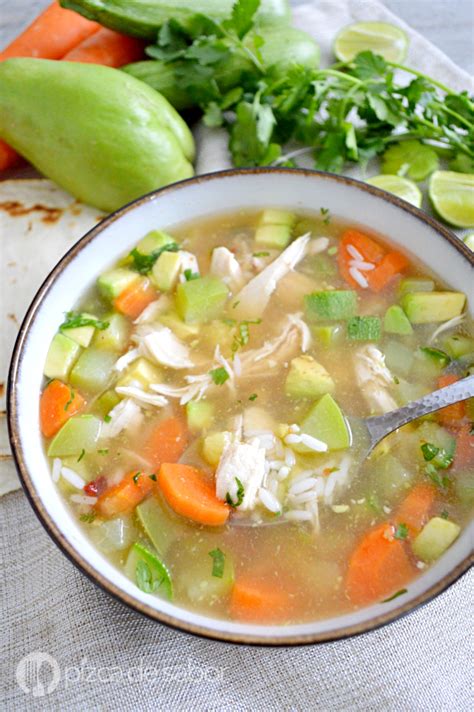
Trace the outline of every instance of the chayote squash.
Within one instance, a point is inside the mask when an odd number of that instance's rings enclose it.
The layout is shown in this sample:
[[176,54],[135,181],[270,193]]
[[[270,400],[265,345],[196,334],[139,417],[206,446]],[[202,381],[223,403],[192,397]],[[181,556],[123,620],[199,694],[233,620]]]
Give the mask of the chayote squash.
[[103,210],[111,211],[150,191],[193,175],[194,141],[188,126],[165,98],[144,83],[116,69],[95,65],[15,57],[0,63],[0,136],[28,160],[42,173],[53,180],[80,200]]

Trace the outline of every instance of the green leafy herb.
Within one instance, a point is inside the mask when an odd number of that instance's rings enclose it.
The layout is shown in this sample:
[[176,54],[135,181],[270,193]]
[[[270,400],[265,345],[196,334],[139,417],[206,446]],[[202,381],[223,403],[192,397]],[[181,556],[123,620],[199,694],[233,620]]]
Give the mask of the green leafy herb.
[[104,422],[106,423],[110,423],[112,421],[112,417],[108,414],[104,416]]
[[441,475],[439,471],[431,462],[426,465],[425,472],[426,474],[433,483],[439,488],[444,489],[450,485],[450,479],[446,476]]
[[68,411],[69,408],[73,402],[75,397],[75,393],[73,389],[70,388],[69,396],[69,400],[66,403],[64,407],[64,411]]
[[251,256],[256,257],[265,257],[270,255],[271,254],[267,251],[259,251],[261,252],[256,252]]
[[406,593],[407,593],[407,589],[405,588],[403,589],[401,589],[395,593],[391,596],[387,598],[382,600],[382,602],[389,602],[393,600]]
[[258,396],[257,393],[254,393],[249,396],[249,401],[254,401],[256,400]]
[[440,514],[440,517],[447,520],[448,518],[449,520],[449,514],[447,510],[443,510]]
[[211,375],[213,382],[217,385],[221,385],[225,383],[229,378],[229,374],[224,367],[219,367],[211,370],[209,373]]
[[142,473],[139,471],[134,474],[132,479],[133,479],[134,484],[137,485],[138,483],[138,481]]
[[109,451],[107,448],[103,448],[105,449],[98,449],[97,452],[98,454],[103,455],[108,455]]
[[84,458],[86,450],[83,448],[78,458],[77,457],[77,462],[79,462]]
[[212,568],[212,577],[222,578],[224,573],[225,561],[225,554],[218,548],[217,548],[209,552],[209,556],[213,559]]
[[156,482],[157,481],[157,477],[155,473],[153,473],[149,475],[149,477],[151,480]]
[[231,496],[229,492],[226,493],[225,501],[230,507],[236,508],[241,505],[245,495],[245,491],[242,483],[239,478],[235,477],[235,481],[237,485],[236,500],[234,501]]
[[133,260],[133,269],[139,273],[144,275],[149,273],[160,256],[164,252],[177,252],[180,248],[178,244],[174,242],[171,242],[167,244],[149,254],[145,254],[141,253],[135,248],[129,253]]
[[246,320],[239,322],[237,330],[237,334],[235,335],[233,340],[231,349],[233,353],[234,353],[247,344],[250,336],[249,325],[257,324],[261,324],[261,319],[257,319],[253,320]]
[[330,212],[328,208],[320,207],[320,212],[323,217],[323,224],[327,225],[329,224],[331,219]]
[[452,360],[448,354],[441,350],[429,347],[420,347],[420,351],[427,356],[433,361],[437,363],[441,368],[445,368]]
[[335,246],[331,246],[327,251],[327,252],[329,256],[333,256],[337,254],[338,252],[338,248]]
[[161,586],[167,597],[171,599],[173,594],[172,582],[170,574],[167,568],[154,552],[148,550],[144,545],[137,542],[133,546],[133,551],[139,555],[135,569],[136,583],[141,590],[147,593],[155,593]]
[[367,497],[367,504],[369,508],[377,514],[379,514],[382,512],[382,508],[378,498],[374,493],[370,493]]
[[234,32],[241,40],[253,26],[253,18],[260,4],[260,0],[239,0],[233,5],[231,17],[223,23],[225,28]]
[[85,513],[81,514],[79,518],[81,522],[90,523],[94,521],[96,517],[96,513],[93,511],[92,511]]
[[186,281],[190,281],[195,280],[200,278],[200,277],[199,273],[194,272],[190,269],[185,269],[183,273]]
[[439,453],[440,449],[432,443],[426,442],[421,445],[421,449],[423,454],[424,460],[428,462],[434,459],[438,453]]
[[60,326],[60,330],[65,330],[78,328],[82,327],[91,326],[99,330],[104,330],[108,328],[110,322],[100,320],[94,317],[89,316],[71,311],[65,313],[66,319]]
[[402,540],[406,539],[408,535],[408,529],[407,525],[403,523],[399,523],[396,527],[395,529],[394,536],[395,539]]

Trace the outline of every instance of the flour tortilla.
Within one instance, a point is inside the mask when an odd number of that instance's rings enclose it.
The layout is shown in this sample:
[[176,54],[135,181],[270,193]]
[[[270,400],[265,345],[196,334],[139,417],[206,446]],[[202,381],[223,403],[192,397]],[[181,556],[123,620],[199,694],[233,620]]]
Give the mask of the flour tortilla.
[[58,261],[80,237],[97,224],[104,214],[95,209],[80,203],[49,180],[40,179],[0,180],[0,305],[1,329],[0,356],[0,496],[19,487],[19,483],[12,463],[6,428],[6,383],[11,354],[20,324],[36,292],[48,274]]

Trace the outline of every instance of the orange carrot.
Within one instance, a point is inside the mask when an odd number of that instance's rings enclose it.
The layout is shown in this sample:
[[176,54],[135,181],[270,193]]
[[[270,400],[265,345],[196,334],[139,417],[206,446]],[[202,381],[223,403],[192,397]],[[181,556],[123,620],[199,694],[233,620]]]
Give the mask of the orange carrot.
[[248,577],[236,579],[231,595],[230,610],[232,618],[243,621],[258,623],[276,623],[281,622],[289,618],[293,604],[293,600],[290,594],[283,588],[261,580]]
[[116,68],[132,62],[138,61],[143,57],[145,43],[138,39],[127,36],[106,28],[101,28],[99,31],[88,37],[66,54],[63,58],[64,61],[87,63],[93,63]]
[[115,308],[119,311],[133,319],[137,318],[147,305],[157,298],[157,293],[151,283],[148,279],[138,279],[123,291],[114,301]]
[[339,268],[342,276],[351,286],[358,287],[360,286],[349,273],[349,264],[354,258],[347,249],[350,246],[354,247],[361,255],[364,261],[367,261],[373,264],[378,264],[383,258],[385,254],[384,249],[373,240],[363,233],[354,229],[347,229],[342,235],[338,258]]
[[9,169],[14,167],[22,161],[21,156],[5,142],[0,139],[0,171],[5,171]]
[[145,473],[138,471],[132,471],[126,475],[119,483],[107,489],[99,497],[95,506],[100,515],[106,517],[113,517],[120,514],[130,513],[154,488],[154,481]]
[[387,285],[408,266],[408,261],[404,255],[393,250],[386,255],[374,270],[368,272],[366,275],[367,280],[372,291],[379,292]]
[[413,487],[396,512],[396,521],[407,525],[410,536],[416,536],[421,530],[428,520],[436,497],[436,491],[434,487],[428,484],[419,484]]
[[17,37],[0,53],[0,61],[14,57],[30,57],[52,59],[60,59],[68,52],[87,37],[99,30],[100,24],[88,20],[75,12],[62,8],[57,2],[53,2]]
[[176,417],[172,417],[160,422],[160,423],[154,427],[143,449],[145,458],[152,463],[154,467],[158,467],[163,463],[176,463],[179,459],[187,446],[187,433],[184,421]]
[[211,484],[205,479],[205,475],[199,470],[193,467],[181,464],[166,463],[161,465],[159,473],[158,482],[165,498],[174,511],[181,515],[199,523],[210,526],[218,526],[223,524],[227,521],[229,514],[229,506],[217,498]]
[[393,537],[393,527],[386,523],[378,526],[364,536],[352,554],[349,563],[346,580],[346,591],[351,601],[356,605],[366,605],[383,600],[398,589],[403,587],[414,575],[416,571],[415,567],[410,561],[403,542]]
[[474,468],[474,435],[472,432],[472,424],[466,424],[461,427],[457,435],[455,457],[453,467],[454,465],[455,470],[460,471],[466,468]]
[[40,417],[41,431],[45,437],[51,437],[56,434],[65,422],[72,416],[79,412],[85,406],[85,400],[77,391],[59,380],[55,379],[48,384],[41,395],[40,404]]
[[[438,411],[437,416],[440,423],[447,426],[452,426],[461,425],[460,421],[463,419],[466,413],[465,401],[462,401],[446,407]],[[438,388],[443,388],[458,381],[459,377],[449,374],[439,376],[438,383]]]

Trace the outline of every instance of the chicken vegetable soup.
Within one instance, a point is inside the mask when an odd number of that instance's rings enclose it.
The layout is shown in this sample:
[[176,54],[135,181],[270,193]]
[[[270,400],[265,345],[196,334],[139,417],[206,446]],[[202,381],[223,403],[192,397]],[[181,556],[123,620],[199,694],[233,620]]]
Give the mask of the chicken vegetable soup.
[[146,234],[126,257],[99,277],[95,286],[65,318],[49,349],[44,370],[46,379],[40,402],[40,421],[54,481],[93,543],[142,590],[208,615],[265,624],[297,622],[332,616],[405,593],[410,582],[449,548],[470,518],[474,497],[473,402],[459,403],[405,427],[386,438],[360,467],[357,438],[352,437],[347,417],[383,414],[474,371],[474,332],[466,311],[466,295],[449,289],[419,263],[363,228],[342,223],[325,211],[303,216],[273,208],[214,217],[165,232],[158,229]]

